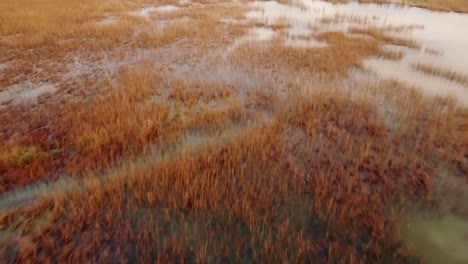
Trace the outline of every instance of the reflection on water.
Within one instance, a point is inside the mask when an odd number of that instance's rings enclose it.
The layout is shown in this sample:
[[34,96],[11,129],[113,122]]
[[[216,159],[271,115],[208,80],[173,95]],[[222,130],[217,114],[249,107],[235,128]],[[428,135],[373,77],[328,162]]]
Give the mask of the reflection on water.
[[370,58],[363,61],[364,67],[370,69],[382,78],[389,79],[398,80],[409,86],[421,88],[425,94],[436,97],[451,96],[457,98],[461,104],[468,106],[468,89],[461,84],[452,82],[446,79],[422,73],[410,67],[402,67],[402,62],[376,58]]
[[[437,12],[418,8],[395,5],[361,4],[355,1],[345,4],[333,4],[322,1],[297,0],[295,5],[287,5],[272,1],[253,2],[254,10],[247,13],[247,18],[256,20],[272,26],[279,21],[290,26],[286,31],[288,37],[298,36],[313,37],[314,33],[326,31],[336,31],[347,32],[350,27],[365,28],[369,27],[412,26],[411,30],[405,30],[388,33],[393,36],[413,39],[420,45],[421,49],[402,49],[403,57],[397,61],[369,59],[365,64],[366,68],[383,78],[395,79],[420,89],[431,96],[453,96],[464,105],[468,105],[468,87],[437,76],[433,76],[414,70],[411,65],[418,64],[433,65],[451,71],[455,71],[468,76],[468,53],[466,49],[468,45],[468,34],[466,34],[466,25],[468,25],[468,14]],[[296,43],[299,47],[304,47],[304,43]],[[328,18],[328,23],[324,22]]]
[[425,263],[443,264],[457,264],[468,263],[468,219],[461,218],[452,214],[438,215],[434,213],[426,212],[419,212],[407,215],[405,223],[402,227],[402,236],[408,248],[416,254],[422,257]]

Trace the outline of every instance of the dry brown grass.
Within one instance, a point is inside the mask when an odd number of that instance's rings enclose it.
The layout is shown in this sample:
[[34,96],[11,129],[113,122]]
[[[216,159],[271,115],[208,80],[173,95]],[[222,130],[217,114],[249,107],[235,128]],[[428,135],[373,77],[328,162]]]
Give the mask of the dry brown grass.
[[[137,7],[142,4],[142,0],[133,2],[128,1],[108,0],[103,1],[87,0],[78,2],[74,1],[66,1],[48,0],[44,1],[24,0],[9,2],[3,1],[0,5],[0,12],[1,22],[0,33],[3,42],[11,45],[33,47],[52,44],[56,42],[60,39],[65,39],[79,37],[87,34],[96,27],[95,22],[103,18],[106,13],[122,11]],[[122,32],[126,31],[124,27],[117,31]]]
[[[244,28],[228,27],[219,21],[224,16],[240,18],[246,8],[239,5],[227,4],[216,4],[194,7],[170,16],[166,27],[157,30],[149,20],[122,13],[130,10],[137,10],[145,5],[175,3],[172,1],[89,1],[78,3],[49,1],[43,5],[24,0],[13,3],[2,3],[9,16],[2,16],[10,23],[2,24],[2,34],[15,34],[14,39],[6,38],[0,39],[0,49],[5,56],[0,57],[0,63],[9,63],[0,78],[0,88],[26,81],[56,83],[58,87],[56,98],[46,97],[31,109],[26,105],[7,105],[0,113],[2,123],[11,123],[1,128],[2,145],[0,171],[9,177],[2,177],[1,191],[40,180],[54,180],[59,173],[80,174],[86,171],[107,167],[123,158],[143,153],[157,137],[168,143],[177,139],[182,120],[174,120],[173,110],[164,103],[138,105],[147,101],[158,88],[162,87],[161,77],[148,69],[121,71],[115,75],[119,84],[109,81],[104,64],[117,60],[125,60],[139,48],[155,50],[176,42],[185,52],[178,51],[174,59],[194,64],[193,60],[205,56],[205,51],[215,46],[222,47],[244,32]],[[230,118],[239,119],[238,107],[215,110],[205,106],[184,123],[185,129],[201,126],[205,122],[215,126]],[[91,64],[91,73],[65,80],[63,76],[77,59]],[[213,98],[204,87],[194,98],[199,95],[205,96],[204,103],[217,100],[217,90]],[[96,23],[108,13],[115,15],[116,21],[103,25]],[[227,99],[231,92],[222,87],[219,93],[222,98]],[[55,112],[61,108],[62,114],[59,119]],[[177,21],[183,16],[188,16],[188,21]],[[157,127],[170,123],[164,131]],[[42,32],[34,26],[47,28]],[[194,35],[192,27],[200,28]],[[131,139],[132,143],[127,145],[125,141]],[[38,33],[42,41],[36,41]]]
[[[118,165],[123,157],[128,158],[144,153],[154,144],[176,142],[182,130],[208,126],[220,125],[227,120],[238,120],[240,115],[238,106],[212,110],[209,105],[199,111],[189,109],[201,103],[208,103],[235,97],[235,93],[225,86],[220,87],[198,84],[193,87],[184,87],[182,82],[174,83],[169,88],[164,88],[166,81],[148,66],[143,66],[121,71],[118,75],[120,79],[119,87],[113,87],[109,90],[98,91],[92,95],[94,99],[87,97],[83,100],[74,101],[64,100],[52,102],[48,105],[28,110],[26,106],[20,106],[1,113],[0,118],[5,125],[0,132],[3,144],[0,158],[0,170],[2,174],[1,189],[4,191],[40,180],[55,180],[60,171],[72,175],[81,175],[87,171]],[[173,113],[177,110],[168,106],[168,101],[182,104],[190,110],[191,114],[189,118],[183,120]],[[162,89],[169,89],[170,96],[162,101],[152,102],[151,98]],[[61,115],[57,117],[56,108],[61,109]]]
[[445,69],[443,68],[431,65],[420,64],[419,64],[412,65],[413,68],[424,73],[431,75],[440,77],[459,83],[468,87],[468,76],[454,70]]
[[[348,32],[355,35],[347,35],[342,33],[332,32],[321,33],[314,37],[319,41],[327,43],[329,46],[316,48],[300,49],[283,45],[281,37],[277,37],[270,42],[262,43],[263,42],[246,44],[237,47],[230,56],[231,62],[248,67],[252,70],[259,67],[263,69],[268,69],[274,72],[289,71],[307,71],[322,76],[334,77],[338,75],[346,75],[351,68],[361,68],[361,62],[363,58],[374,56],[378,56],[394,60],[400,60],[404,55],[402,51],[391,51],[383,48],[383,44],[391,44],[416,49],[420,48],[419,44],[412,40],[390,35],[390,33],[400,33],[413,30],[416,26],[387,27],[383,28],[372,27],[368,25],[366,28],[351,27]],[[353,18],[337,16],[331,20],[323,23],[332,23],[340,21],[344,19],[351,19],[357,23],[369,24],[366,19],[359,17]],[[371,38],[364,38],[359,35],[371,36]],[[249,58],[247,62],[245,58]]]
[[101,26],[96,23],[103,17],[105,13],[121,10],[126,6],[123,1],[96,1],[90,0],[77,2],[73,1],[40,1],[22,0],[13,2],[2,2],[0,18],[5,22],[1,24],[0,52],[6,56],[0,57],[0,63],[8,62],[9,66],[0,79],[0,89],[27,80],[42,82],[57,82],[61,80],[61,76],[66,70],[65,65],[71,62],[73,58],[80,55],[92,57],[99,57],[101,51],[107,51],[116,47],[123,39],[131,36],[133,26],[139,22],[125,19],[119,20],[114,24]]
[[262,43],[250,45],[244,45],[237,48],[231,56],[231,61],[238,64],[254,68],[258,67],[266,69],[271,69],[277,72],[286,69],[297,71],[304,70],[314,74],[329,76],[346,75],[350,68],[361,68],[361,61],[363,57],[377,55],[379,52],[379,46],[377,41],[347,37],[344,33],[322,33],[316,37],[320,41],[327,42],[328,46],[323,48],[297,49],[282,45],[281,41],[274,41],[270,43]]
[[374,20],[374,18],[366,16],[351,15],[338,13],[332,16],[327,16],[320,19],[319,22],[325,25],[329,25],[330,24],[334,25],[339,24],[348,23],[362,26],[371,25]]
[[[2,7],[0,15],[6,22],[2,23],[0,43],[0,63],[7,63],[8,67],[3,71],[0,77],[0,90],[11,85],[20,83],[24,81],[60,83],[63,75],[69,70],[64,65],[71,64],[77,58],[98,64],[102,62],[102,58],[129,57],[134,53],[136,48],[154,49],[183,40],[198,48],[194,52],[199,57],[203,55],[204,50],[216,46],[220,47],[229,43],[236,37],[241,35],[246,30],[242,27],[229,27],[221,23],[220,19],[224,17],[242,18],[245,8],[240,5],[222,3],[196,7],[157,16],[161,20],[166,22],[167,26],[162,29],[155,28],[153,20],[135,16],[129,14],[129,10],[137,10],[142,7],[153,4],[179,3],[172,1],[134,1],[114,0],[98,1],[90,0],[78,3],[47,1],[42,5],[30,0],[23,0],[12,3],[1,3]],[[115,20],[105,25],[98,22],[110,15]],[[180,20],[184,16],[189,20]],[[194,33],[193,28],[200,28]],[[103,68],[98,65],[94,68]]]
[[[212,51],[223,47],[245,32],[247,25],[229,27],[218,21],[222,17],[242,17],[243,11],[228,4],[211,4],[176,12],[161,19],[172,20],[163,30],[155,29],[150,20],[121,16],[123,23],[90,33],[83,39],[71,36],[82,29],[64,35],[59,27],[45,33],[63,41],[59,44],[36,42],[28,48],[24,43],[0,42],[0,49],[13,52],[1,61],[18,62],[2,81],[4,85],[20,81],[40,67],[46,79],[53,68],[59,73],[65,62],[78,55],[97,61],[106,56],[125,58],[124,50],[146,49],[161,50],[156,59],[121,68],[106,78],[100,73],[61,83],[56,94],[42,97],[32,104],[8,105],[0,111],[0,194],[42,181],[53,181],[63,174],[68,180],[64,186],[57,184],[35,200],[0,212],[0,259],[13,263],[43,262],[76,263],[90,262],[167,263],[177,262],[220,263],[252,262],[257,263],[413,263],[419,260],[406,250],[398,234],[399,219],[406,209],[430,208],[434,210],[449,210],[465,217],[468,209],[463,203],[448,204],[440,192],[441,173],[468,180],[468,113],[449,99],[426,99],[416,91],[392,82],[382,82],[370,87],[305,91],[304,86],[311,74],[333,78],[347,76],[351,69],[360,68],[362,59],[369,56],[383,56],[399,60],[401,53],[382,51],[382,43],[417,44],[387,36],[386,32],[401,32],[407,29],[366,29],[361,32],[374,38],[355,38],[342,33],[322,33],[316,37],[329,45],[323,48],[299,49],[284,46],[280,38],[267,43],[251,43],[237,47],[224,62],[223,56]],[[228,74],[240,71],[258,83],[224,82],[214,67],[226,67]],[[191,80],[177,65],[201,59],[196,69],[208,79]],[[191,148],[190,135],[206,135],[196,148]],[[90,1],[85,7],[96,7],[97,13],[121,8],[92,6],[100,3]],[[149,2],[128,2],[124,8],[136,9]],[[269,80],[260,83],[259,69],[267,72]],[[21,69],[29,60],[36,66]],[[193,34],[191,27],[204,29]],[[158,60],[169,55],[171,62]],[[178,21],[182,17],[189,17],[189,21]]]
[[[101,92],[94,95],[100,97],[88,102],[59,101],[34,112],[19,108],[2,113],[1,118],[3,124],[10,124],[3,127],[2,132],[3,152],[11,153],[10,149],[18,145],[24,145],[30,148],[35,148],[47,153],[56,153],[52,155],[48,155],[46,159],[32,160],[26,164],[15,165],[8,162],[2,162],[0,171],[6,176],[2,178],[2,190],[9,189],[16,185],[23,185],[41,179],[54,179],[59,168],[73,174],[80,173],[84,170],[96,168],[96,164],[107,164],[117,156],[124,153],[131,154],[131,148],[142,148],[149,139],[153,138],[158,135],[145,134],[140,125],[149,122],[155,126],[159,126],[165,122],[169,122],[169,115],[167,107],[159,105],[147,107],[139,107],[134,105],[148,97],[157,84],[157,80],[146,72],[122,72],[123,83],[121,88],[117,88],[108,94]],[[29,125],[23,127],[18,127],[13,120],[21,120]],[[57,117],[56,108],[63,110],[61,115]],[[131,138],[131,142],[128,146],[125,142]],[[16,132],[13,136],[10,132],[15,130],[16,126]],[[178,123],[173,123],[175,129]],[[27,177],[19,175],[32,175]]]
[[368,35],[381,42],[394,45],[406,47],[414,49],[419,49],[420,45],[413,40],[389,35],[388,32],[397,31],[397,32],[401,29],[397,28],[381,28],[371,27],[363,28],[351,27],[348,31],[349,33],[358,34]]
[[[120,177],[111,177],[105,182],[87,181],[82,191],[60,196],[54,200],[46,199],[27,210],[17,210],[4,215],[1,224],[22,231],[24,235],[14,236],[5,244],[16,250],[10,251],[10,261],[26,261],[30,260],[78,262],[115,260],[133,262],[196,261],[206,263],[232,261],[282,262],[286,261],[305,262],[314,261],[325,262],[344,261],[348,263],[377,262],[405,262],[410,260],[400,242],[395,230],[400,210],[418,203],[432,206],[438,200],[434,185],[440,165],[463,178],[467,175],[459,169],[466,169],[467,160],[463,155],[468,139],[460,125],[467,124],[466,111],[449,104],[449,111],[440,111],[448,105],[443,102],[413,101],[406,95],[413,92],[388,83],[386,87],[372,88],[369,92],[384,93],[388,101],[399,113],[400,129],[390,128],[366,95],[359,99],[350,100],[350,95],[337,90],[306,96],[290,96],[288,105],[277,112],[273,123],[244,131],[230,142],[207,145],[197,153],[179,156],[165,162],[148,164],[110,173]],[[43,217],[44,212],[48,212],[40,228],[34,229],[36,219]]]

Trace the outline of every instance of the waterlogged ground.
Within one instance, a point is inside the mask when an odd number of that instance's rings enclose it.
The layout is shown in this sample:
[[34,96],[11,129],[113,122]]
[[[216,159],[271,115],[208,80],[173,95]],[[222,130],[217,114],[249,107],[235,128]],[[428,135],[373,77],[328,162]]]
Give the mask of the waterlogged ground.
[[324,1],[250,1],[232,2],[198,1],[131,2],[112,0],[102,3],[90,1],[70,9],[51,2],[66,29],[51,26],[39,35],[33,25],[53,23],[53,17],[44,17],[39,5],[18,24],[10,15],[0,32],[0,58],[0,257],[7,262],[188,262],[211,263],[227,262],[362,263],[468,263],[468,59],[467,14],[435,11],[399,5],[349,3],[335,4]]
[[[277,33],[285,35],[285,45],[297,45],[304,48],[323,47],[327,44],[319,41],[315,38],[320,32],[335,31],[349,33],[358,37],[378,38],[379,33],[387,31],[390,36],[397,38],[407,38],[412,40],[406,43],[402,41],[391,41],[383,46],[384,50],[401,53],[398,59],[375,58],[371,57],[363,60],[364,67],[384,79],[397,80],[407,85],[420,89],[426,94],[433,96],[450,96],[458,99],[462,104],[466,105],[468,101],[467,87],[468,83],[450,78],[450,72],[457,72],[461,76],[468,76],[467,64],[468,58],[465,51],[468,44],[468,37],[463,33],[468,22],[468,16],[464,14],[436,12],[418,8],[395,5],[361,4],[354,2],[346,4],[333,4],[322,1],[298,1],[294,6],[282,4],[274,1],[264,1],[253,3],[258,10],[248,12],[247,17],[263,22],[267,25],[287,24],[286,29]],[[259,40],[274,38],[275,34],[271,31],[264,31],[257,35]],[[421,71],[417,65],[422,65],[436,70]],[[437,69],[445,69],[439,77]],[[445,76],[443,72],[449,72]]]

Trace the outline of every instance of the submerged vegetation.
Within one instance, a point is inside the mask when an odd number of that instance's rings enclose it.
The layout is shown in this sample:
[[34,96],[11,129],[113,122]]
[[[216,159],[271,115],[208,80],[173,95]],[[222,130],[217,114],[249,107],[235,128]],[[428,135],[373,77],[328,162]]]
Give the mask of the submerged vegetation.
[[[428,9],[438,11],[449,11],[460,12],[464,13],[468,12],[468,2],[461,0],[403,0],[399,1],[385,0],[358,0],[359,3],[363,3],[392,4],[399,4],[406,5]],[[350,0],[326,0],[334,3],[346,3],[350,2]]]
[[[461,98],[433,97],[396,80],[385,80],[368,72],[362,60],[371,57],[398,62],[407,55],[401,50],[419,51],[423,45],[412,39],[409,33],[420,26],[374,26],[369,19],[350,16],[332,16],[318,20],[324,28],[309,24],[300,30],[308,32],[292,36],[293,24],[283,17],[272,21],[248,18],[260,8],[247,2],[197,1],[134,1],[116,0],[75,2],[46,0],[41,1],[21,0],[0,4],[0,54],[0,85],[0,166],[0,258],[8,263],[54,262],[205,263],[435,263],[462,263],[468,259],[464,246],[468,244],[468,110]],[[413,68],[422,73],[466,87],[465,73],[425,64],[413,64]],[[16,92],[15,88],[45,84],[53,85],[55,89],[19,100],[27,89]],[[325,30],[344,23],[347,30]],[[299,2],[279,1],[302,7]],[[23,9],[34,1],[28,13]],[[403,49],[388,50],[389,45]]]

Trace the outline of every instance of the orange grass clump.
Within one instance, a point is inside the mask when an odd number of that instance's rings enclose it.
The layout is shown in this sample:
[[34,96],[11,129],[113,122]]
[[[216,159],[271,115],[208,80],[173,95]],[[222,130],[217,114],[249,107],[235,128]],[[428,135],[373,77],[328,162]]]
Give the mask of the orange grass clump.
[[367,28],[363,29],[359,28],[349,28],[348,33],[369,35],[375,39],[384,43],[407,47],[409,48],[418,49],[420,48],[420,45],[414,41],[413,40],[396,37],[387,34],[385,33],[392,29],[390,28]]
[[[68,173],[75,174],[101,166],[108,166],[122,155],[131,155],[137,150],[143,151],[150,142],[163,137],[168,140],[175,140],[180,129],[180,124],[170,120],[169,111],[167,106],[155,104],[139,105],[150,97],[161,81],[160,77],[140,68],[131,70],[122,71],[120,75],[122,80],[121,87],[108,92],[102,92],[95,94],[96,98],[90,101],[59,101],[37,111],[28,110],[21,106],[0,115],[3,124],[10,124],[2,127],[1,135],[3,144],[0,165],[0,170],[3,175],[1,185],[2,190],[10,189],[15,185],[23,185],[41,179],[55,179],[59,170],[64,170]],[[16,151],[18,146],[28,146],[25,150]],[[61,109],[61,115],[57,117],[56,108]],[[19,124],[11,120],[22,120]],[[171,123],[163,130],[159,128]],[[20,124],[28,124],[25,126],[17,126]],[[15,135],[10,133],[16,129]]]
[[246,58],[249,60],[248,67],[259,67],[278,71],[284,69],[288,69],[294,71],[305,70],[315,74],[334,76],[347,74],[348,70],[352,68],[360,68],[362,58],[368,56],[377,55],[379,52],[379,46],[377,42],[372,40],[360,39],[348,37],[342,33],[331,32],[329,33],[323,33],[317,36],[318,40],[328,43],[328,46],[323,48],[299,49],[282,45],[281,42],[264,43],[259,43],[262,47],[256,48],[257,45],[244,45],[237,48],[233,53],[230,58],[232,62],[241,65],[245,63]]
[[454,70],[445,69],[437,66],[420,64],[419,64],[412,65],[413,68],[424,73],[435,76],[441,77],[445,79],[459,83],[468,87],[468,76]]

